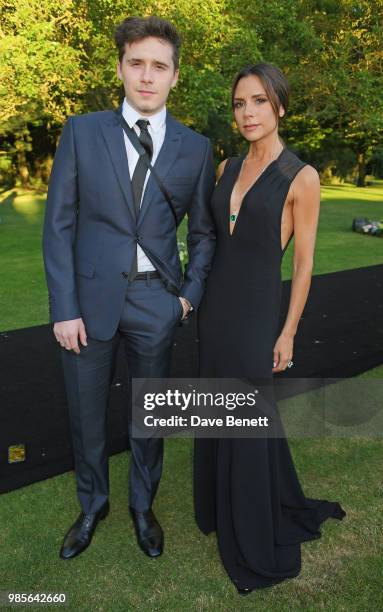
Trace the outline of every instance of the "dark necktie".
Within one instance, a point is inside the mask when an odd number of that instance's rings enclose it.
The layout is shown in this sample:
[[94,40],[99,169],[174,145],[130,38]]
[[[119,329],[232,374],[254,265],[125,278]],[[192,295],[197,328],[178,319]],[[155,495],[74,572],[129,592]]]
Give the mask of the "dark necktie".
[[[138,220],[143,189],[148,168],[144,160],[143,156],[140,156],[135,167],[131,181],[136,215],[136,220]],[[140,130],[139,139],[146,151],[150,161],[151,161],[153,153],[153,142],[148,130],[149,121],[141,119],[136,122]],[[138,271],[137,264],[137,250],[136,250],[129,276],[129,280],[132,281],[135,277]]]
[[[143,156],[140,156],[137,162],[132,178],[132,187],[134,199],[136,215],[137,220],[139,214],[142,195],[143,188],[148,168],[144,160]],[[146,151],[150,161],[151,161],[153,153],[153,142],[148,130],[149,121],[140,118],[136,123],[140,129],[139,139]]]

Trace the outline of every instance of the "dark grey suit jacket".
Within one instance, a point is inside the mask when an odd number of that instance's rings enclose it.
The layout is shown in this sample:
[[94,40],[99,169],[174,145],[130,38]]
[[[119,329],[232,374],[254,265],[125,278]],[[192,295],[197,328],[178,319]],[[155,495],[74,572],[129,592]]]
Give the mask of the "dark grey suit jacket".
[[148,179],[139,216],[136,220],[123,132],[115,111],[103,111],[69,118],[64,126],[53,164],[48,193],[43,235],[43,251],[49,296],[50,320],[55,322],[82,317],[89,335],[100,340],[110,339],[117,329],[128,282],[121,273],[130,271],[137,242],[160,274],[169,290],[190,300],[196,309],[199,305],[215,247],[215,232],[208,205],[216,181],[211,147],[209,139],[180,124],[167,112],[165,139],[154,166],[172,198],[179,221],[188,214],[188,239],[189,261],[184,278],[178,252],[175,221],[169,206],[153,176]]

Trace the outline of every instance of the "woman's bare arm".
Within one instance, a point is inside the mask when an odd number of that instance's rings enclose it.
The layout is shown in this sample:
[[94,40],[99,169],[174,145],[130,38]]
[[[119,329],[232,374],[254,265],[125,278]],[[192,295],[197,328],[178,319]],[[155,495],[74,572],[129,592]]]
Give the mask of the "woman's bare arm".
[[293,270],[289,308],[283,328],[274,350],[274,361],[277,365],[272,371],[280,371],[285,369],[292,356],[293,339],[296,333],[300,319],[306,303],[311,283],[316,237],[320,206],[320,180],[317,171],[311,166],[307,165],[298,173],[291,186],[293,201],[294,247]]

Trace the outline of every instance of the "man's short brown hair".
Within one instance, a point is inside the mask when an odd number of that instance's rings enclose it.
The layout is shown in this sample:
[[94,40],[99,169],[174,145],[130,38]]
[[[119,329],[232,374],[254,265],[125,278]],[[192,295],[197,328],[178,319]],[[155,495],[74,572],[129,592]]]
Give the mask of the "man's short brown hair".
[[159,38],[168,42],[172,45],[173,51],[173,60],[175,71],[179,66],[181,39],[174,25],[164,19],[153,16],[147,17],[129,17],[124,20],[116,27],[114,37],[119,54],[119,62],[121,63],[125,50],[125,44],[141,40],[148,37],[154,37]]

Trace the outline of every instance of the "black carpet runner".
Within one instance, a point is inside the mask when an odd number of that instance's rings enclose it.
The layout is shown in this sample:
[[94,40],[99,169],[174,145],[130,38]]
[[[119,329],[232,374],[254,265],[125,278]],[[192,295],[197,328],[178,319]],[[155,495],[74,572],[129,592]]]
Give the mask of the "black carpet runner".
[[[0,333],[0,489],[1,493],[59,474],[73,468],[69,428],[60,358],[50,324],[35,327]],[[295,340],[293,368],[275,377],[282,382],[288,378],[311,378],[315,387],[315,379],[351,377],[383,363],[383,264],[313,277],[309,296]],[[122,349],[118,356],[109,409],[109,451],[112,455],[128,448],[126,410],[125,362]],[[195,319],[178,329],[173,352],[171,377],[196,377],[198,370],[198,344]],[[26,452],[24,461],[8,463],[9,446],[24,445]],[[281,314],[281,326],[286,316],[290,291],[290,280],[283,283],[283,296]]]

